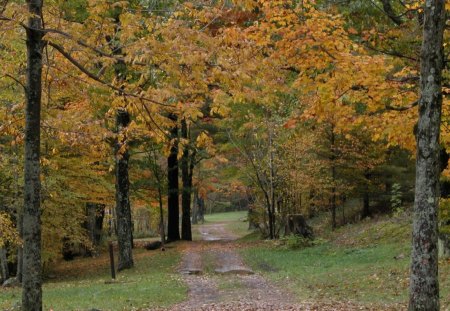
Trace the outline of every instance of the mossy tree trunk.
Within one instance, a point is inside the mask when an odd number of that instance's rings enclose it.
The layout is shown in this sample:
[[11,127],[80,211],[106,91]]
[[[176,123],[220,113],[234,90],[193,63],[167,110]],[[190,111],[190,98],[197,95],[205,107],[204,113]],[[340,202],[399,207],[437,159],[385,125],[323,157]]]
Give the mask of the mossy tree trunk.
[[442,103],[442,71],[444,63],[443,46],[443,35],[445,24],[445,0],[426,0],[424,10],[424,23],[423,40],[421,54],[421,81],[420,85],[421,95],[419,102],[419,118],[416,137],[417,143],[415,197],[413,221],[412,254],[409,307],[410,311],[423,310],[431,311],[439,309],[438,256],[438,224],[437,213],[439,201],[439,159],[440,147],[439,143]]

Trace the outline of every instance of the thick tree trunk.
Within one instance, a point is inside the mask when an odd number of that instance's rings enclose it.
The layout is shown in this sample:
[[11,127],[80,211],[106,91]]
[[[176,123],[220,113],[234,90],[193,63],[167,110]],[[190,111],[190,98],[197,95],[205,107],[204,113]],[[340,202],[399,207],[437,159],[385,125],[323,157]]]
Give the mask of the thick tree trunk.
[[442,101],[442,71],[444,63],[443,50],[443,33],[445,25],[445,0],[426,0],[424,10],[424,24],[423,41],[421,53],[421,96],[419,102],[419,117],[417,133],[416,178],[412,246],[412,257],[410,281],[410,289],[409,310],[413,311],[420,310],[434,311],[439,309],[438,256],[437,242],[438,238],[438,223],[437,214],[439,199],[439,157],[440,147],[439,143]]
[[[170,154],[168,158],[168,235],[167,237],[168,241],[175,241],[180,240],[179,219],[179,186],[178,175],[179,171],[177,155],[178,153],[178,127],[176,124],[171,131],[171,139],[173,140],[173,144],[170,150]],[[169,117],[174,121],[178,120],[174,114]]]
[[[183,240],[192,241],[191,218],[191,206],[192,184],[192,177],[191,170],[194,168],[190,166],[192,162],[193,164],[193,159],[191,159],[192,154],[190,154],[188,146],[185,146],[183,152],[181,163],[182,179],[183,186],[182,197],[182,220],[181,239]],[[187,140],[189,135],[186,120],[182,120],[181,125],[181,137]]]
[[28,19],[28,27],[26,31],[27,61],[25,127],[25,151],[24,174],[24,199],[23,222],[23,273],[22,310],[26,311],[33,310],[42,310],[42,287],[41,254],[41,224],[40,193],[41,189],[40,176],[40,122],[41,114],[42,74],[43,36],[41,19],[43,2],[39,0],[27,0],[30,15]]
[[117,233],[119,254],[118,259],[118,271],[130,268],[134,265],[132,253],[133,244],[130,201],[129,200],[129,184],[128,167],[129,155],[126,143],[125,129],[130,124],[130,117],[128,112],[124,109],[118,109],[117,112],[116,120],[118,131],[118,138],[116,148],[116,204],[117,226]]

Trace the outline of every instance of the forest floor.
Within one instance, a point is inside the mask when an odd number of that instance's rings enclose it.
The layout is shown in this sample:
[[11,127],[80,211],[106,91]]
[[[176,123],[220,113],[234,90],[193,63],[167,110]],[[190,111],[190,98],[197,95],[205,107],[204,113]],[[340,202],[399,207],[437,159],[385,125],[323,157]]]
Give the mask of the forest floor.
[[[142,248],[144,240],[140,241],[134,252],[135,268],[120,272],[116,280],[112,282],[109,275],[109,260],[106,251],[96,258],[78,258],[70,262],[60,261],[47,268],[43,292],[44,310],[62,311],[67,310],[163,310],[167,311],[186,310],[389,310],[406,310],[408,286],[410,223],[407,217],[382,217],[344,226],[335,231],[326,231],[326,221],[312,222],[319,237],[312,247],[297,247],[294,240],[268,241],[260,240],[258,234],[247,232],[246,212],[227,213],[206,215],[206,223],[193,226],[194,242],[177,242],[166,245],[166,251],[148,251]],[[450,311],[450,261],[440,261],[441,310]],[[18,288],[0,288],[0,310],[18,310],[21,294]]]

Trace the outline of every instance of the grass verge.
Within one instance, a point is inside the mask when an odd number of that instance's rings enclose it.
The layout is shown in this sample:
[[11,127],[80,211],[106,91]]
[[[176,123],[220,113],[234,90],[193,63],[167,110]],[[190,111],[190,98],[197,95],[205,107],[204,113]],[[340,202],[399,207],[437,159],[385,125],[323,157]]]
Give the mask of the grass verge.
[[[137,249],[135,253],[135,268],[119,272],[116,282],[104,283],[110,280],[107,257],[103,256],[94,259],[90,258],[78,259],[72,262],[63,263],[53,271],[59,275],[64,272],[65,278],[55,279],[44,284],[43,291],[44,310],[88,310],[92,309],[109,310],[128,310],[151,307],[161,307],[171,305],[181,301],[186,298],[187,290],[173,267],[179,262],[179,253],[174,250],[170,249],[165,252],[153,252]],[[1,290],[0,297],[0,310],[7,310],[19,304],[21,297],[20,289]]]
[[[410,239],[404,237],[409,235],[409,227],[403,222],[398,223],[390,221],[376,221],[378,222],[363,223],[342,228],[336,232],[337,236],[335,240],[313,247],[297,250],[286,249],[269,242],[241,250],[246,262],[253,268],[287,289],[300,299],[351,301],[371,305],[404,305],[407,301],[409,274]],[[445,311],[450,305],[450,265],[448,261],[441,261],[440,268],[441,305]]]

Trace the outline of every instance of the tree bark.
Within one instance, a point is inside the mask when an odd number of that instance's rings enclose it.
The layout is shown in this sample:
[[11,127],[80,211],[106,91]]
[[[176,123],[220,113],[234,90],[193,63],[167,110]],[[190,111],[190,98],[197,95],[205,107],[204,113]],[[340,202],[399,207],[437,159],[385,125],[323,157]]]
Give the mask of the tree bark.
[[91,255],[95,254],[95,248],[100,245],[103,226],[103,221],[105,213],[105,205],[96,203],[88,202],[86,205],[86,229],[91,242],[94,249],[94,253],[88,250],[88,254]]
[[[7,254],[6,247],[0,247],[0,280],[5,281],[9,278],[9,272],[7,260]],[[1,286],[1,281],[0,284]]]
[[[191,209],[192,187],[193,172],[195,161],[195,152],[190,152],[189,147],[185,145],[183,152],[182,160],[181,164],[182,176],[183,189],[182,196],[182,224],[181,239],[183,240],[192,241],[191,216]],[[187,124],[184,119],[182,122],[181,135],[186,141],[189,137],[189,132]]]
[[269,183],[270,189],[270,202],[269,209],[270,209],[269,216],[269,222],[270,238],[273,239],[275,238],[275,227],[276,223],[275,219],[276,213],[275,207],[276,205],[275,182],[274,154],[273,137],[274,133],[273,132],[273,124],[269,123],[269,159],[270,179]]
[[[116,143],[115,157],[116,159],[116,170],[115,174],[116,180],[115,184],[116,190],[116,225],[118,244],[118,271],[131,268],[134,266],[132,251],[133,245],[133,233],[131,211],[129,195],[129,155],[127,143],[126,130],[130,122],[130,115],[126,108],[119,107],[116,112],[116,124],[118,137]],[[115,26],[113,38],[107,34],[106,38],[113,55],[122,55],[121,42],[117,43],[114,38],[119,38],[120,28],[121,30],[120,17],[121,12],[120,10],[115,13],[114,20]],[[124,60],[117,60],[114,65],[114,71],[118,83],[122,84],[125,80],[127,68]],[[117,96],[123,96],[122,92],[118,92]],[[119,85],[120,89],[124,86]]]
[[191,223],[193,224],[197,224],[198,222],[198,190],[197,188],[194,192],[194,198],[192,206],[192,219]]
[[27,58],[26,81],[25,137],[24,187],[23,233],[23,279],[22,302],[22,310],[26,311],[33,310],[42,310],[42,282],[41,259],[41,221],[40,194],[41,190],[40,175],[40,128],[41,110],[43,41],[42,22],[41,18],[43,2],[39,0],[27,0],[29,15],[26,33]]
[[442,103],[442,70],[444,65],[443,44],[443,35],[445,24],[445,0],[426,0],[424,10],[424,25],[421,55],[421,80],[420,84],[421,96],[419,102],[419,118],[417,132],[416,176],[412,242],[412,257],[410,281],[410,287],[409,310],[413,311],[420,310],[439,310],[438,255],[438,223],[437,214],[439,199],[439,157],[440,147],[439,143]]
[[[179,185],[178,176],[179,172],[178,159],[177,157],[178,153],[178,126],[175,124],[171,131],[171,138],[173,142],[168,159],[168,233],[167,237],[168,241],[175,241],[180,240],[179,219]],[[174,121],[178,120],[176,116],[172,114],[169,118]]]
[[401,17],[396,14],[392,6],[391,0],[381,0],[383,7],[383,9],[386,14],[395,24],[400,26],[401,25],[403,24],[403,21]]
[[119,137],[117,141],[116,150],[116,204],[117,226],[117,233],[119,254],[118,259],[118,271],[126,269],[132,268],[134,264],[132,253],[132,234],[131,211],[129,197],[129,178],[128,171],[129,153],[126,144],[125,130],[130,122],[130,117],[126,109],[118,109],[116,119],[117,128]]
[[331,193],[331,212],[332,230],[336,229],[337,225],[336,216],[336,173],[335,161],[336,159],[335,150],[335,141],[334,126],[332,126],[331,131],[331,155],[330,159],[331,163],[331,170],[332,184]]
[[371,216],[370,205],[370,199],[369,188],[370,176],[369,172],[364,174],[365,180],[363,198],[363,207],[361,215],[361,219],[363,219]]

